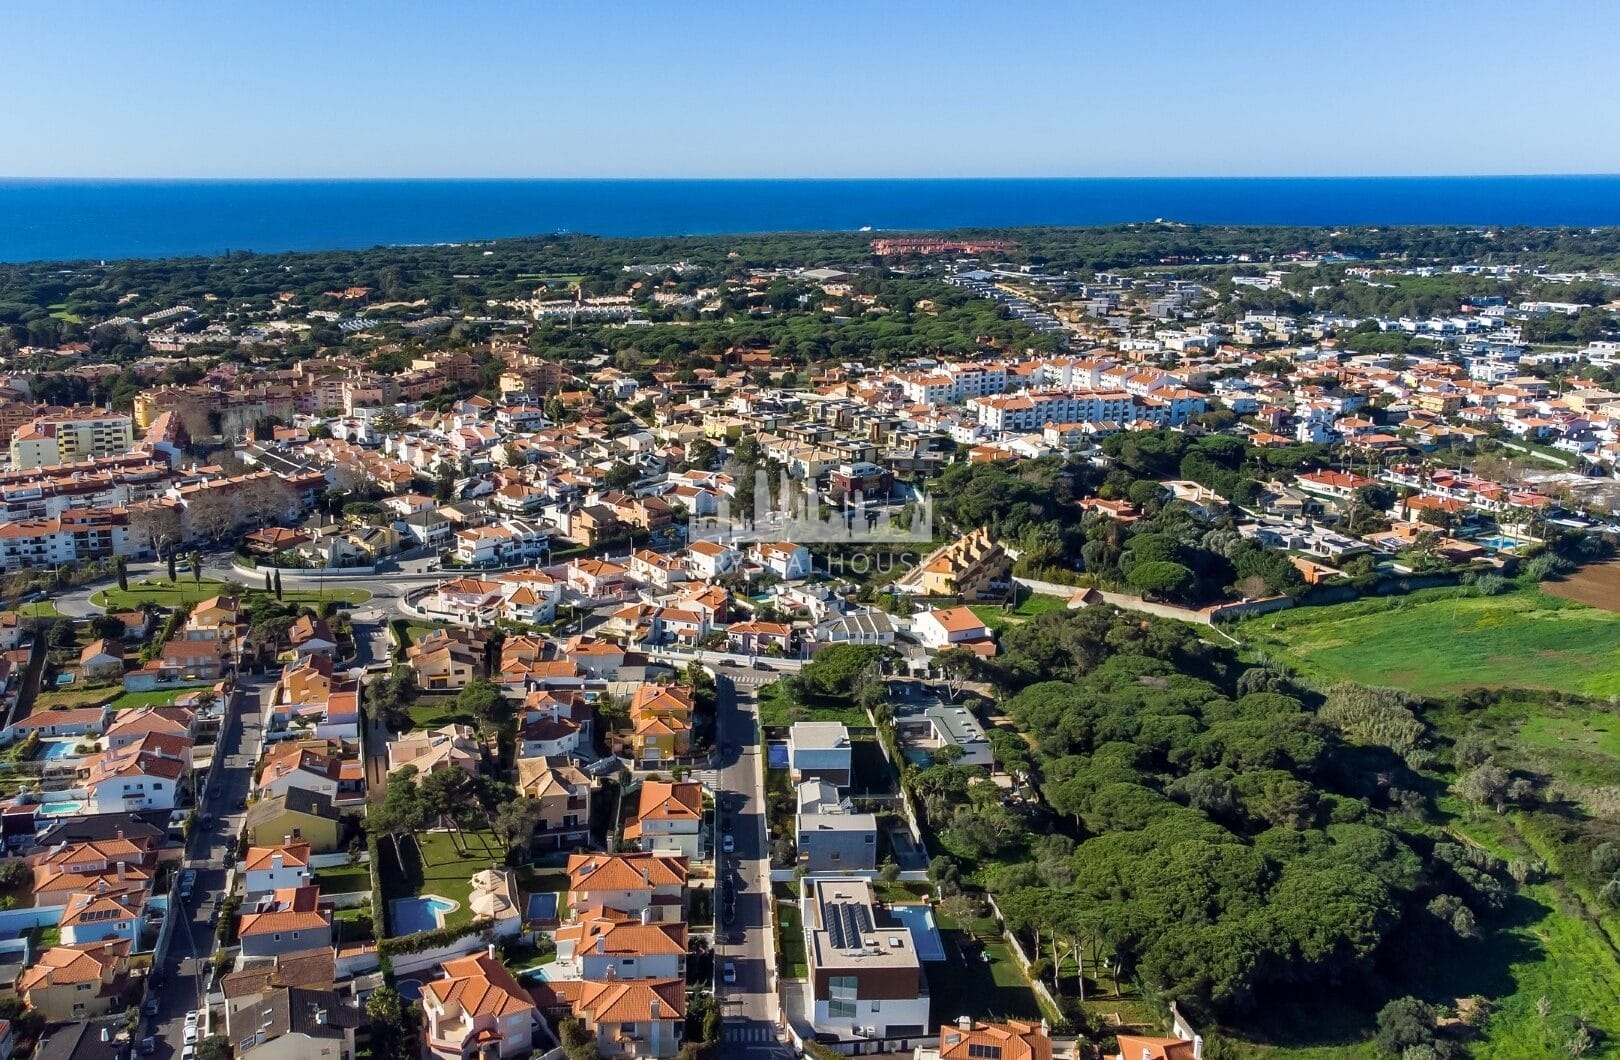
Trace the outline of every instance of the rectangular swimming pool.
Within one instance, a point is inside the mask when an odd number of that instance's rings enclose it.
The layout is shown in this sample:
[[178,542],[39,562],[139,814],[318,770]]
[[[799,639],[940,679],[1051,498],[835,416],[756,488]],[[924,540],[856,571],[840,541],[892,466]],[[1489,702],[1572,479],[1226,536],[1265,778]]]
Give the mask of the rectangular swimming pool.
[[926,962],[944,961],[946,956],[942,940],[929,907],[921,904],[893,904],[888,911],[904,924],[910,932],[919,960]]

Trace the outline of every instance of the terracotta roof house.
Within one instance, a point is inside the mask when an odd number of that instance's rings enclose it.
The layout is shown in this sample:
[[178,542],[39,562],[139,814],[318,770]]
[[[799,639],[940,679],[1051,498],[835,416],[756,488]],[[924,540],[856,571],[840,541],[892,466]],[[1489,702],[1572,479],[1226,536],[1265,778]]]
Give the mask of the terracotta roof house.
[[646,853],[620,854],[573,854],[566,865],[569,878],[568,903],[575,908],[599,906],[638,915],[648,909],[653,922],[681,921],[688,870],[687,858]]
[[701,853],[701,827],[704,814],[702,785],[696,782],[682,781],[669,782],[648,780],[640,788],[636,817],[624,827],[624,839],[635,843],[642,851],[679,854],[694,859]]
[[464,1060],[471,1049],[483,1060],[527,1055],[533,1047],[533,1028],[537,1015],[536,1001],[518,982],[494,954],[492,945],[489,952],[443,962],[445,977],[424,983],[422,991],[422,1007],[426,1018],[423,1033],[427,1055],[448,1060]]
[[595,1034],[598,1052],[603,1056],[674,1057],[681,1049],[686,1011],[684,981],[679,979],[577,980],[536,985],[534,999],[550,1012],[570,1012]]
[[83,1020],[108,1013],[119,1002],[128,984],[130,940],[120,939],[51,947],[40,954],[36,962],[24,971],[17,984],[17,992],[48,1021]]
[[987,1057],[995,1057],[999,1060],[1053,1060],[1052,1038],[1044,1024],[1018,1020],[987,1023],[964,1017],[954,1024],[941,1027],[936,1060],[980,1060]]
[[330,947],[332,940],[331,912],[319,906],[319,888],[311,883],[302,886],[280,889],[262,897],[251,907],[245,906],[237,926],[243,957],[267,957],[319,947]]

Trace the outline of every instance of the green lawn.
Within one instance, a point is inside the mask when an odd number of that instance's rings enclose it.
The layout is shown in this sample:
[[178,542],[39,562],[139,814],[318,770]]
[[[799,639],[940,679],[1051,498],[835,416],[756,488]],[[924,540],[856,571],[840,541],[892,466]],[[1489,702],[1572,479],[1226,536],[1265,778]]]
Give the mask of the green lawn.
[[1055,596],[1031,594],[1009,611],[999,604],[972,604],[969,609],[991,628],[998,630],[1047,613],[1066,610],[1067,600]]
[[[216,595],[238,591],[238,587],[223,581],[205,577],[199,582],[183,575],[174,583],[165,578],[151,579],[131,583],[127,591],[113,587],[98,591],[90,597],[90,604],[110,610],[129,610],[145,602],[171,608],[198,602]],[[348,587],[319,590],[286,588],[283,595],[284,602],[295,604],[316,604],[327,600],[349,604],[361,604],[372,598],[369,590]]]
[[466,832],[460,837],[468,850],[464,855],[449,832],[433,831],[401,839],[402,866],[395,864],[393,843],[385,838],[378,844],[380,857],[378,868],[385,902],[402,897],[433,894],[458,903],[457,910],[445,915],[444,926],[454,926],[470,922],[474,918],[468,906],[471,875],[493,863],[504,864],[506,850],[492,832]]
[[314,870],[314,878],[323,894],[339,894],[361,892],[369,892],[371,884],[369,866],[364,864],[358,865],[343,865]]
[[1340,605],[1300,608],[1239,622],[1230,631],[1251,649],[1293,665],[1309,677],[1325,681],[1349,679],[1372,685],[1398,686],[1422,694],[1443,694],[1473,687],[1527,687],[1603,696],[1620,695],[1620,614],[1589,607],[1528,589],[1491,597],[1464,596],[1451,588],[1396,598],[1362,600]]
[[132,691],[122,693],[111,701],[110,706],[116,710],[128,709],[146,706],[163,706],[171,704],[182,695],[199,691],[198,686],[188,688],[160,689],[148,691]]
[[471,715],[459,710],[456,705],[457,696],[453,695],[421,696],[407,709],[413,730],[435,729],[451,723],[474,725],[475,720]]
[[778,958],[780,975],[784,978],[802,979],[808,977],[808,963],[800,908],[793,900],[778,899],[775,904],[780,928]]
[[784,693],[779,683],[773,683],[760,688],[758,695],[760,725],[764,728],[778,728],[790,726],[794,720],[838,721],[850,726],[870,727],[871,722],[865,711],[846,701],[828,703],[800,704]]
[[61,617],[61,613],[52,601],[47,600],[19,605],[15,610],[24,617],[51,618]]
[[942,930],[947,961],[924,963],[931,996],[931,1010],[942,1019],[954,1019],[961,1016],[996,1019],[1017,1018],[1039,1020],[1042,1014],[1035,997],[1008,946],[1000,939],[988,941],[981,948],[992,958],[988,963],[980,959],[977,945],[964,952],[961,948],[968,936],[959,929]]

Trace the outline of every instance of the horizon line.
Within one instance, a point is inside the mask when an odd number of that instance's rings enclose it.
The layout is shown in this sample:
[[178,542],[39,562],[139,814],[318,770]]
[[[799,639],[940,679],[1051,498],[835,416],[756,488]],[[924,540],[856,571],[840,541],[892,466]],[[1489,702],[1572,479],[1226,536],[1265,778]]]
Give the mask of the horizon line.
[[508,183],[824,183],[923,182],[934,183],[1008,181],[1049,182],[1098,181],[1310,181],[1608,179],[1620,178],[1620,171],[1563,171],[1555,172],[1395,173],[1353,174],[1147,174],[1125,175],[983,175],[931,176],[876,175],[810,176],[505,176],[474,175],[213,175],[148,176],[0,175],[0,183],[343,183],[376,182],[450,183],[467,182]]

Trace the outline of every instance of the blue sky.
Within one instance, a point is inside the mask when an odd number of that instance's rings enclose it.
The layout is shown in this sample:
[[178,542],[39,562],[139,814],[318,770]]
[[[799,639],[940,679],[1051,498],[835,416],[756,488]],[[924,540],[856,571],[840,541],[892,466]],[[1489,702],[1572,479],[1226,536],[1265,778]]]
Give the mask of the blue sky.
[[753,2],[477,2],[246,0],[51,1],[0,5],[7,99],[0,109],[0,176],[139,177],[609,176],[613,177],[1298,175],[1620,172],[1619,3],[1421,0],[1177,0]]

